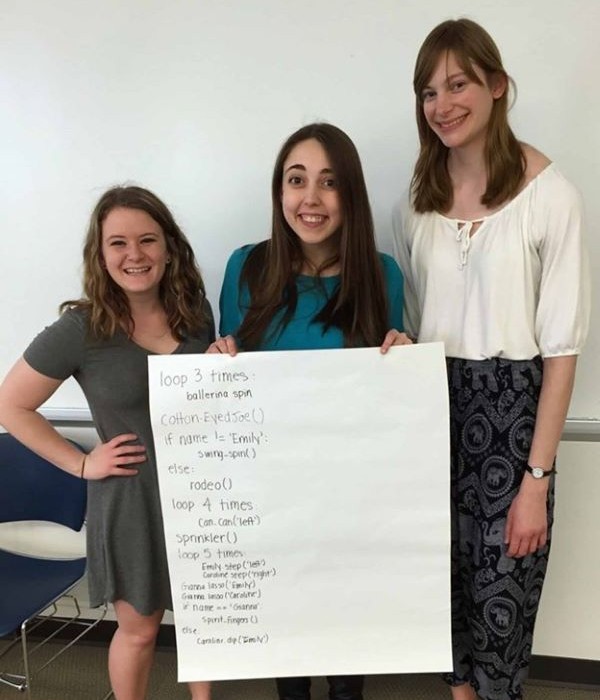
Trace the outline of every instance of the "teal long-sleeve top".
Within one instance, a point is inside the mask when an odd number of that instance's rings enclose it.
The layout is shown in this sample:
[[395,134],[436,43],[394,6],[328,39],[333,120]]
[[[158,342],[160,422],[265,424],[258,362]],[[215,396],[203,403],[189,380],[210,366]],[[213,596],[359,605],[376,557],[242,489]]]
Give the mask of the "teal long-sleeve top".
[[[283,311],[274,318],[259,349],[266,350],[337,349],[344,347],[343,331],[336,327],[330,327],[325,331],[323,324],[312,322],[315,316],[335,291],[340,281],[339,275],[317,278],[306,275],[298,275],[297,280],[298,301],[294,316],[282,330],[277,327]],[[220,336],[231,335],[235,336],[242,322],[249,304],[249,294],[247,288],[239,288],[240,275],[244,264],[254,245],[246,245],[234,251],[228,261],[220,296]],[[388,304],[389,327],[403,331],[402,311],[403,307],[403,277],[397,264],[389,255],[378,253],[383,268]]]

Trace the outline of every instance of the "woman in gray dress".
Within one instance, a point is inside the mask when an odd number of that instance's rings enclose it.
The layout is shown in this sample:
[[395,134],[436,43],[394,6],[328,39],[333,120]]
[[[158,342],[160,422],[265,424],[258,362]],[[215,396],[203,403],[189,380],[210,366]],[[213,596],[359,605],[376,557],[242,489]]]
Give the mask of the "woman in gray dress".
[[[61,317],[37,336],[0,385],[0,423],[28,447],[67,472],[88,479],[88,576],[91,606],[112,602],[119,623],[109,650],[109,673],[116,700],[139,700],[145,697],[156,639],[164,611],[172,607],[148,401],[147,359],[150,354],[203,353],[214,338],[214,325],[203,282],[190,245],[163,202],[147,190],[137,187],[114,187],[103,195],[93,211],[84,248],[84,294],[81,299],[61,304]],[[89,454],[83,455],[60,435],[37,410],[70,375],[76,379],[87,398],[100,442]],[[210,684],[204,682],[189,684],[193,700],[209,700]]]

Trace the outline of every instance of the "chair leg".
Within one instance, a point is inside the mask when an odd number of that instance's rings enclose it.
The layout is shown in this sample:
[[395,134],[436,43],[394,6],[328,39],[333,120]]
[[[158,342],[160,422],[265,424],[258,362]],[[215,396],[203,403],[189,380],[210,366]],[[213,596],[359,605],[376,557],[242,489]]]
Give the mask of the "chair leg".
[[[26,680],[23,674],[12,673],[9,671],[0,671],[0,685],[6,685],[22,693],[25,689]],[[8,655],[17,645],[22,645],[22,641],[19,634],[15,634],[13,639],[11,641],[7,641],[5,647],[0,654],[0,659],[2,659]]]
[[29,664],[29,660],[27,644],[27,637],[26,622],[23,622],[21,626],[21,634],[22,652],[24,669],[25,685],[25,689],[27,700],[31,700],[31,682]]
[[[1,659],[12,649],[20,643],[22,660],[24,670],[24,674],[16,674],[0,670],[0,685],[6,685],[20,692],[25,694],[26,700],[32,700],[32,693],[31,689],[32,677],[47,667],[55,659],[74,644],[90,630],[97,626],[105,617],[107,610],[106,603],[100,616],[90,622],[83,623],[78,621],[81,616],[81,611],[78,601],[71,596],[66,596],[74,600],[77,613],[74,617],[68,618],[55,617],[48,615],[45,620],[54,620],[62,625],[30,649],[27,637],[28,625],[33,619],[33,624],[29,627],[29,631],[35,630],[39,625],[38,618],[32,618],[23,622],[17,635],[0,654]],[[42,665],[33,670],[30,661],[30,656],[43,646],[68,625],[73,623],[81,625],[83,629]],[[114,697],[111,689],[102,700],[107,700]]]
[[26,686],[25,677],[19,674],[14,674],[7,672],[0,672],[0,683],[8,686],[20,692],[24,691]]

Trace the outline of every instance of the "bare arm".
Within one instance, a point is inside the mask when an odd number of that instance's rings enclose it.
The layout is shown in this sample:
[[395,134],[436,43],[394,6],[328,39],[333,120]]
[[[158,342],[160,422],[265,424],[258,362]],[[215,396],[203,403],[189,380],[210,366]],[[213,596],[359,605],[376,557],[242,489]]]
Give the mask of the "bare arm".
[[[37,410],[58,388],[63,381],[48,377],[36,371],[21,357],[9,372],[0,387],[0,423],[21,442],[38,454],[65,471],[80,477],[83,460],[83,455],[79,450],[61,436],[58,432]],[[138,472],[122,467],[145,460],[144,447],[121,444],[137,439],[134,434],[117,436],[107,443],[98,445],[86,458],[85,471],[86,478],[97,479],[112,475],[130,476]]]
[[[577,356],[548,357],[544,361],[543,378],[533,437],[528,460],[529,465],[541,467],[545,470],[551,469],[556,455],[564,426],[574,382]],[[505,540],[508,545],[508,556],[523,556],[533,552],[545,545],[547,538],[547,508],[546,504],[549,482],[548,478],[537,480],[526,472],[518,493],[509,510]]]

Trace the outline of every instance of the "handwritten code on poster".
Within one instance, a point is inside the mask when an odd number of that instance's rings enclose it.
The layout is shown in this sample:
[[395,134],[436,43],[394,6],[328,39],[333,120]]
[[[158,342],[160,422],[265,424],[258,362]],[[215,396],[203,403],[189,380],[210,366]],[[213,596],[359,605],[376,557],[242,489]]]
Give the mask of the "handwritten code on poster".
[[280,676],[441,671],[450,668],[449,507],[448,407],[444,357],[441,343],[395,348],[384,357],[375,349],[240,353],[234,358],[221,355],[184,355],[154,356],[149,359],[151,410],[176,625],[180,681]]

